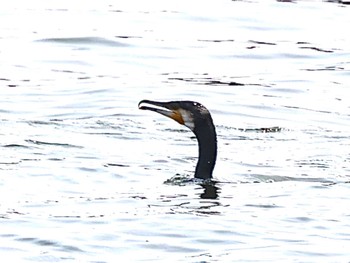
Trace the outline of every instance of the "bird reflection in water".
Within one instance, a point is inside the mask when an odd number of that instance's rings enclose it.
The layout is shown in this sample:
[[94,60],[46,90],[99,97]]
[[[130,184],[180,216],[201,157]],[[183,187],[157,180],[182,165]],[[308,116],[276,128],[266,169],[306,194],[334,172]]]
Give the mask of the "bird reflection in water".
[[200,184],[204,191],[200,194],[200,198],[205,199],[218,199],[219,195],[219,192],[220,188],[216,186],[217,185],[213,182],[209,183]]

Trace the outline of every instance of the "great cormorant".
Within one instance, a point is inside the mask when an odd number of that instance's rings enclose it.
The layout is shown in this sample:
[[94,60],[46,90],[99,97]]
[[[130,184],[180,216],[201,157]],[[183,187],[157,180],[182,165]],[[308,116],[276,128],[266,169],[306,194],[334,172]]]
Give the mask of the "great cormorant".
[[147,100],[141,100],[138,105],[139,109],[144,110],[150,110],[161,114],[174,120],[190,129],[195,135],[198,141],[199,151],[199,155],[195,173],[195,178],[206,179],[212,178],[212,173],[215,165],[217,153],[217,141],[215,127],[211,116],[207,108],[205,108],[201,103],[190,101],[181,101],[159,102]]

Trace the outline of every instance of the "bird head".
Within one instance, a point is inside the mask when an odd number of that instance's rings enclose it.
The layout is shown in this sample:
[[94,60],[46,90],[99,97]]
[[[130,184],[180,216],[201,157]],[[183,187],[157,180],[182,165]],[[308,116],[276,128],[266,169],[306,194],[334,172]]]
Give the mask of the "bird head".
[[217,153],[217,146],[215,126],[214,127],[213,121],[209,112],[203,105],[197,102],[189,101],[181,101],[159,102],[147,100],[141,100],[138,106],[140,110],[148,110],[156,112],[168,117],[189,128],[195,135],[198,141],[199,151],[199,156],[195,172],[195,178],[206,179],[212,178],[212,173],[215,165]]
[[179,101],[163,102],[159,102],[147,100],[143,100],[139,102],[138,108],[142,110],[148,110],[156,112],[170,118],[187,127],[194,132],[195,132],[196,127],[203,125],[205,122],[212,121],[209,111],[201,104],[197,102],[191,101]]

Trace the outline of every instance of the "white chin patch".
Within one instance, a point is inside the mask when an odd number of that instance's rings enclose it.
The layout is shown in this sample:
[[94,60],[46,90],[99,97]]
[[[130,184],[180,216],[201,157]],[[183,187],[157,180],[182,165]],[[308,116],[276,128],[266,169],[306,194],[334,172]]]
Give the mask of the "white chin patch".
[[179,109],[181,110],[179,110],[182,116],[184,123],[184,125],[193,131],[195,127],[193,120],[192,114],[188,111],[184,110]]

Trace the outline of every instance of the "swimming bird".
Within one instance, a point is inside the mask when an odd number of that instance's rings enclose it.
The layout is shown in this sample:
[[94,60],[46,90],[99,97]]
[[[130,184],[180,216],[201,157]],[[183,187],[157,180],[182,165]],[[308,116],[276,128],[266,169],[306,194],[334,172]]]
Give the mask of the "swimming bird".
[[198,102],[190,101],[180,101],[160,102],[148,100],[141,100],[138,105],[139,109],[144,110],[148,110],[156,112],[168,117],[189,128],[195,135],[198,142],[199,154],[194,177],[202,179],[211,179],[216,160],[217,154],[217,139],[215,127],[212,118],[208,109]]

